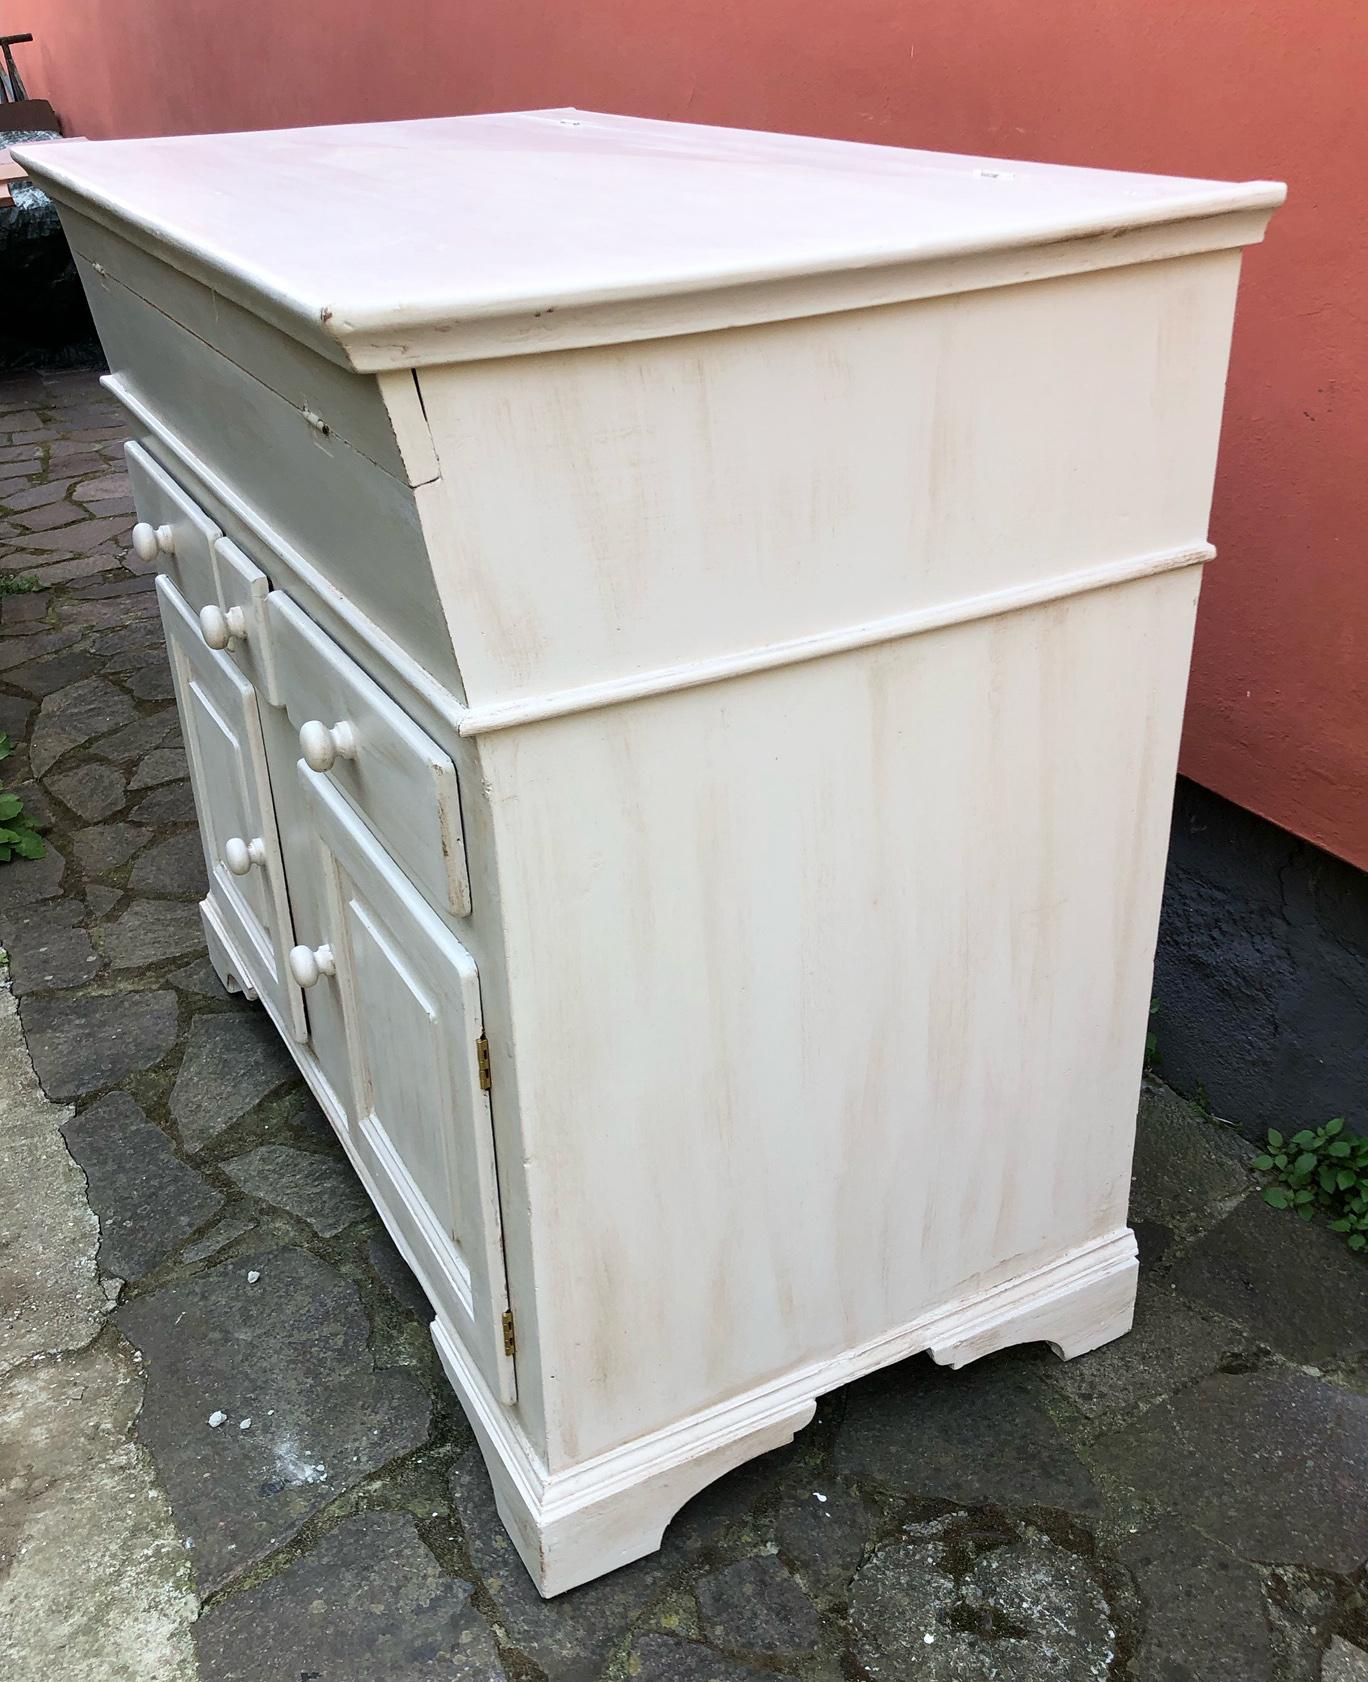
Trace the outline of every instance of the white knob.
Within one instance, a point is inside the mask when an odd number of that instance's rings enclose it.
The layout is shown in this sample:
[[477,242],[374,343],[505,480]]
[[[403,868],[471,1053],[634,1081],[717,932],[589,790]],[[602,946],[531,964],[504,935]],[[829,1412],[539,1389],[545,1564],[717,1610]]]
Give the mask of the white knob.
[[221,650],[227,648],[232,640],[245,638],[247,634],[246,616],[242,607],[236,605],[225,612],[213,604],[200,609],[199,622],[203,639],[210,648]]
[[305,946],[296,946],[290,952],[288,961],[291,974],[296,983],[303,989],[313,988],[321,976],[332,976],[336,973],[333,951],[329,945],[325,944],[313,950]]
[[308,768],[321,773],[330,770],[338,757],[350,759],[355,757],[357,745],[355,733],[349,722],[341,721],[330,728],[318,721],[308,721],[301,727],[299,734],[301,751]]
[[265,865],[266,851],[264,840],[259,837],[246,841],[239,837],[232,837],[225,842],[223,855],[225,864],[230,873],[240,877],[248,874],[254,865]]
[[171,526],[165,525],[154,528],[149,522],[138,522],[134,527],[131,536],[133,549],[142,562],[150,564],[162,553],[174,553],[174,532]]

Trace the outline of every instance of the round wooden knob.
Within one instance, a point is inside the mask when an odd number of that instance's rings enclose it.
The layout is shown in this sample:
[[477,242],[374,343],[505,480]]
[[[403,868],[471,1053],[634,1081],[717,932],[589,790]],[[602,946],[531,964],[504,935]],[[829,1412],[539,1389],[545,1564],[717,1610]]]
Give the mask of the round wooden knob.
[[334,956],[330,945],[324,944],[315,949],[297,945],[290,952],[288,962],[291,974],[296,983],[303,989],[313,988],[321,976],[333,976],[335,972]]
[[226,613],[214,604],[200,609],[199,622],[203,639],[209,647],[218,650],[226,649],[232,640],[245,638],[247,633],[245,611],[239,606],[230,607]]
[[343,720],[330,728],[319,721],[308,721],[300,728],[299,737],[302,755],[309,768],[320,773],[330,770],[338,758],[352,759],[356,752],[356,737],[351,725]]
[[[139,559],[148,564],[154,562],[162,549],[158,530],[147,522],[138,522],[133,528],[131,536],[132,546]],[[161,528],[172,540],[166,545],[169,550],[174,542],[169,526]]]
[[259,837],[246,841],[239,837],[232,837],[224,843],[224,862],[230,873],[240,877],[248,874],[253,866],[265,864],[266,854],[264,840]]

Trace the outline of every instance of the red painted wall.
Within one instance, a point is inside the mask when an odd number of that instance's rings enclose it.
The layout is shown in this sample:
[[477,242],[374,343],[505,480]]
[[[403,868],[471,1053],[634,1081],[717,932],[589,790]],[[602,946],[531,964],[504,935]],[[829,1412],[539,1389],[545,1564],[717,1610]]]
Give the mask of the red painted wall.
[[1368,868],[1368,148],[1362,108],[1368,81],[1368,7],[1359,0],[1107,0],[729,0],[391,0],[12,0],[0,6],[4,33],[30,28],[39,39],[19,54],[30,92],[52,98],[70,133],[107,136],[289,125],[566,104],[666,117],[1034,159],[1218,177],[1287,179],[1291,198],[1246,264],[1212,526],[1222,557],[1208,570],[1191,691],[1183,768],[1201,783]]

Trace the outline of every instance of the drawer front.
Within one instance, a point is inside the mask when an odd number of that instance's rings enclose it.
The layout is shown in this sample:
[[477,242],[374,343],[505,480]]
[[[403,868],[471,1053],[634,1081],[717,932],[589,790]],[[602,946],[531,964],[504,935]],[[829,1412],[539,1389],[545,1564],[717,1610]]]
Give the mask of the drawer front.
[[303,998],[285,963],[294,941],[256,698],[252,687],[226,658],[205,646],[195,616],[166,577],[157,579],[157,591],[177,696],[213,904],[230,942],[250,972],[247,978],[259,993],[271,998],[296,1038],[306,1038]]
[[451,759],[288,596],[277,590],[267,597],[266,610],[280,700],[299,735],[302,758],[344,792],[399,864],[435,905],[460,915],[469,914],[470,900],[456,771]]
[[[126,462],[139,525],[151,527],[156,545],[145,553],[139,546],[140,533],[135,529],[135,545],[143,559],[150,559],[170,578],[194,613],[218,600],[212,547],[222,534],[219,528],[138,444],[130,442],[125,447]],[[150,546],[153,537],[144,537]]]
[[261,697],[274,707],[281,704],[265,603],[271,587],[268,577],[233,540],[221,536],[213,546],[218,605],[221,617],[201,626],[207,637],[212,633],[214,645],[223,648],[251,681]]
[[308,985],[310,1010],[317,994],[341,1011],[349,1060],[351,1134],[388,1224],[414,1262],[428,1292],[503,1401],[515,1400],[513,1362],[504,1349],[503,1316],[508,1306],[490,1104],[481,1075],[482,1019],[478,978],[473,959],[397,868],[327,778],[299,764],[316,839],[322,943],[295,950],[290,965]]

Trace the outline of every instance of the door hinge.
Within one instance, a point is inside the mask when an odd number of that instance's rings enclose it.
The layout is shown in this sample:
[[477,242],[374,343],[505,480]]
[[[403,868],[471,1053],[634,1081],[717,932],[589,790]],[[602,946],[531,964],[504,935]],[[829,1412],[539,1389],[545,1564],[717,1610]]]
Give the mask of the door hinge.
[[508,1310],[502,1314],[502,1334],[504,1355],[509,1358],[515,1357],[516,1349],[514,1318],[512,1311]]
[[486,1092],[491,1090],[492,1082],[489,1043],[486,1036],[481,1035],[476,1042],[477,1065],[480,1089]]

